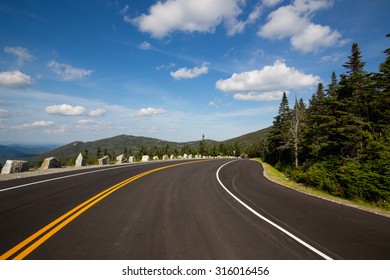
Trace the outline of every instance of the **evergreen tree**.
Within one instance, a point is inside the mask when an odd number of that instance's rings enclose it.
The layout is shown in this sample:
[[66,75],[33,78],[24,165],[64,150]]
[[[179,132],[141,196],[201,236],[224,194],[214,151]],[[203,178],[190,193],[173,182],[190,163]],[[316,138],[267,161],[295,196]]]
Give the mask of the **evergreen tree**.
[[199,154],[203,156],[205,156],[207,154],[206,149],[205,137],[203,133],[202,138],[199,144]]
[[323,150],[327,145],[328,138],[327,133],[329,128],[326,123],[328,120],[328,107],[326,102],[327,98],[325,95],[322,83],[318,83],[316,94],[314,94],[309,102],[309,106],[307,110],[305,118],[304,139],[304,143],[307,156],[321,157],[324,152]]
[[[278,114],[275,118],[267,138],[267,143],[262,149],[265,154],[265,159],[272,164],[282,163],[281,167],[291,176],[302,183],[325,190],[333,194],[352,199],[361,199],[372,202],[384,204],[389,208],[390,194],[390,49],[385,49],[386,60],[380,64],[379,73],[367,73],[364,69],[364,64],[358,45],[354,43],[351,49],[351,54],[344,66],[347,73],[341,74],[338,82],[336,75],[333,71],[330,82],[325,95],[323,85],[319,84],[309,103],[309,107],[305,111],[303,101],[295,101],[294,110],[289,109],[287,97],[283,95]],[[295,165],[295,169],[290,168]]]
[[364,70],[365,62],[361,61],[362,57],[360,50],[360,49],[357,43],[353,43],[351,49],[351,54],[352,55],[348,56],[348,61],[342,66],[349,70],[347,70],[347,75],[352,76],[360,75],[364,73]]
[[228,153],[226,148],[224,144],[225,143],[220,143],[219,145],[218,152],[220,156],[224,156],[228,154],[226,153]]
[[278,115],[274,119],[273,125],[270,130],[267,137],[268,145],[268,152],[265,159],[272,163],[278,163],[289,162],[291,158],[291,135],[290,128],[291,124],[292,112],[289,106],[287,96],[284,91],[282,98],[279,108]]
[[99,145],[97,148],[97,152],[96,155],[99,159],[101,156],[101,149]]
[[327,96],[331,98],[337,99],[337,85],[338,85],[336,73],[333,71],[331,75],[331,82],[328,86],[327,92]]
[[352,97],[350,111],[356,115],[362,117],[365,121],[369,121],[369,107],[368,103],[372,92],[369,88],[369,84],[368,75],[364,69],[365,63],[361,60],[362,56],[359,47],[357,43],[352,43],[351,54],[348,58],[348,61],[343,65],[347,70],[345,78],[345,83],[347,83],[347,88],[351,90],[351,95]]
[[147,148],[143,145],[141,145],[140,150],[138,152],[137,157],[138,159],[142,159],[143,154],[144,155],[147,155]]
[[171,153],[170,149],[169,144],[168,144],[164,146],[163,151],[162,150],[163,155],[170,155]]
[[[372,102],[371,106],[372,110],[371,120],[374,124],[374,130],[378,136],[376,137],[381,137],[387,129],[387,133],[390,133],[388,126],[390,122],[390,47],[384,51],[387,57],[384,62],[381,63],[379,67],[380,72],[373,75],[373,77],[375,84],[376,95]],[[390,33],[386,37],[390,38]]]

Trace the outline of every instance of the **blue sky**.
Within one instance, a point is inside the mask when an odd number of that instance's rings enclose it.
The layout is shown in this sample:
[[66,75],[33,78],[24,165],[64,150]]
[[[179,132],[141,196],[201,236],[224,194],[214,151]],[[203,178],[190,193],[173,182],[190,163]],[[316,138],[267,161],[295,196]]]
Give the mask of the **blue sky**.
[[385,35],[389,32],[390,21],[387,14],[390,9],[390,0],[298,0],[292,1],[270,0],[222,0],[110,1],[96,0],[62,1],[36,0],[4,1],[0,3],[0,142],[68,143],[76,140],[89,141],[124,134],[153,137],[173,141],[189,141],[201,139],[203,133],[207,139],[224,140],[270,126],[277,112],[283,90],[287,92],[292,105],[295,95],[308,101],[320,81],[328,85],[332,70],[338,75],[344,72],[342,65],[347,59],[353,41],[359,44],[368,71],[378,71],[378,67],[385,57],[382,51],[390,45]]

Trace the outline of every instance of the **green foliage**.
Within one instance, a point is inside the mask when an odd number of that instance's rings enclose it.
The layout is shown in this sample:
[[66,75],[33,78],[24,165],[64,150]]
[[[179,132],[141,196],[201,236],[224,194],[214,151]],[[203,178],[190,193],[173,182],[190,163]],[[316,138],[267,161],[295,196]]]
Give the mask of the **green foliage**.
[[[364,69],[364,65],[358,44],[354,43],[351,49],[351,54],[344,65],[346,73],[340,75],[339,82],[333,71],[328,89],[324,90],[323,85],[319,84],[317,90],[313,95],[308,108],[304,110],[303,127],[303,132],[296,137],[293,130],[287,130],[288,122],[285,116],[290,116],[286,107],[287,103],[284,95],[277,115],[268,135],[265,159],[279,169],[284,171],[289,177],[308,186],[322,190],[341,197],[386,205],[390,205],[390,49],[386,49],[387,58],[379,67],[380,73],[367,73]],[[291,156],[293,147],[289,144],[288,139],[293,139],[295,155],[299,152],[301,165],[297,164],[296,156],[294,162]],[[291,119],[294,121],[294,113]]]
[[267,136],[267,141],[268,151],[265,156],[266,156],[266,160],[272,164],[288,162],[291,160],[292,154],[290,149],[291,145],[290,125],[293,113],[289,106],[287,96],[285,92],[284,93],[279,108],[278,115],[274,119],[273,125],[270,130]]

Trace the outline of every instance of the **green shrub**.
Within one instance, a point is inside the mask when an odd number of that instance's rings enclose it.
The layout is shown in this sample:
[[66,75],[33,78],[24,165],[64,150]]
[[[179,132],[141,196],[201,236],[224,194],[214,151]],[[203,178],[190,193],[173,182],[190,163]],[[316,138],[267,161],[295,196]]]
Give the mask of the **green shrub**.
[[331,166],[326,162],[317,162],[311,165],[305,167],[307,171],[297,170],[292,173],[294,179],[305,185],[325,191],[331,193],[331,194],[340,196],[341,195],[335,175],[331,170]]
[[338,173],[338,178],[342,187],[344,191],[345,197],[351,199],[361,199],[369,202],[388,201],[390,200],[389,180],[389,176],[386,174],[378,174],[376,171],[372,170],[372,166],[368,165],[369,164],[363,165],[356,161],[349,161],[351,162],[346,162],[339,168]]

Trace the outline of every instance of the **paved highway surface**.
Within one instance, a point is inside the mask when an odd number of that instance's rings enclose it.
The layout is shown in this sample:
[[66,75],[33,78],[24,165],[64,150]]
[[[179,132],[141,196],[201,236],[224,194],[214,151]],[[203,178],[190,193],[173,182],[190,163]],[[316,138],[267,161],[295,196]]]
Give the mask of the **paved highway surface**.
[[240,160],[206,160],[123,165],[89,170],[82,170],[0,182],[0,259],[245,259],[390,259],[390,219],[385,217],[344,206],[299,193],[271,182],[263,177],[261,163],[240,158]]

